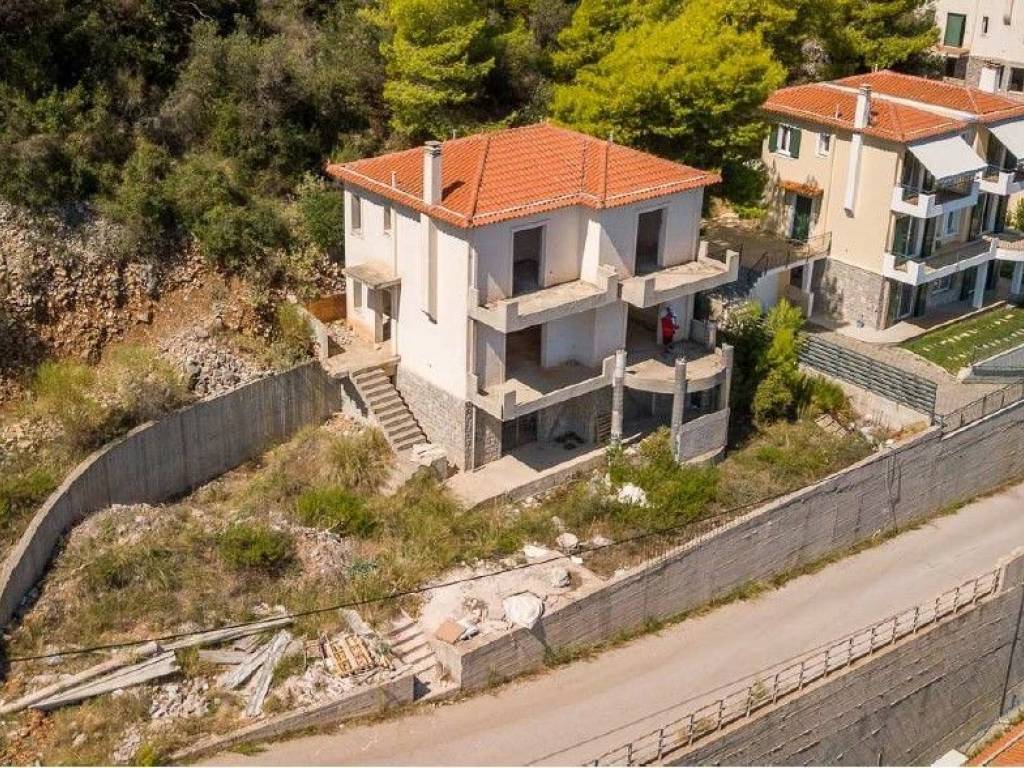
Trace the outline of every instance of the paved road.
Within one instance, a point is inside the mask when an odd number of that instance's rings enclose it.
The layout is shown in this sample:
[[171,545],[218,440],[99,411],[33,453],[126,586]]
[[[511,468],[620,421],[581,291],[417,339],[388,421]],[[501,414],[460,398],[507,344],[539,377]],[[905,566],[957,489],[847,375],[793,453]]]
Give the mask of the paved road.
[[376,764],[577,764],[679,715],[678,703],[717,689],[934,596],[964,580],[993,568],[998,559],[1024,543],[1024,485],[1020,485],[839,563],[752,600],[729,605],[598,656],[458,703],[428,707],[417,713],[373,725],[341,727],[337,732],[274,744],[258,755],[222,754],[210,762],[239,765]]

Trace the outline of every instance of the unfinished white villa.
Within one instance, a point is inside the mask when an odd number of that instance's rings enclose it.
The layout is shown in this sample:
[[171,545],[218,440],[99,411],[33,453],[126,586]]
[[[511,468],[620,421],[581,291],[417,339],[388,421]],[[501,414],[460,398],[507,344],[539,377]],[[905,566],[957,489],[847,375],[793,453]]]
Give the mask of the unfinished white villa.
[[1020,294],[1024,267],[1019,234],[1005,229],[1009,198],[1024,189],[1024,104],[995,93],[994,72],[983,75],[986,90],[884,71],[832,81],[784,88],[773,94],[764,106],[771,125],[762,153],[768,172],[768,228],[792,243],[826,243],[828,247],[814,250],[806,262],[783,263],[772,278],[783,286],[798,287],[807,299],[808,314],[829,322],[880,330],[939,308],[946,313],[981,307],[997,286],[1000,261],[1014,262],[1011,292]]
[[735,280],[739,264],[735,254],[712,256],[699,236],[704,188],[720,180],[715,175],[545,123],[472,136],[329,167],[328,173],[345,186],[347,323],[377,349],[378,359],[350,373],[370,413],[400,450],[426,438],[446,449],[450,461],[468,470],[534,443],[596,445],[673,421],[684,459],[719,453],[725,446],[732,353],[716,344],[714,327],[692,319],[696,294]]

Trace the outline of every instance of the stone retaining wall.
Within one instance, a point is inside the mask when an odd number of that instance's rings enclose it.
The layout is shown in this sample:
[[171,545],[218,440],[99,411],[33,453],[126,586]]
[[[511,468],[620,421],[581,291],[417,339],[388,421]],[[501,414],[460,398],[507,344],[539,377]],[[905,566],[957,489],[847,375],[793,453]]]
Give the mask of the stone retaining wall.
[[94,453],[75,468],[36,513],[25,532],[7,556],[0,571],[0,626],[10,622],[23,597],[43,575],[61,537],[85,516],[114,504],[155,503],[179,496],[263,453],[272,445],[288,438],[304,426],[320,423],[340,406],[340,389],[316,363],[308,363],[279,374],[260,379],[219,396],[203,400],[155,422],[145,424]]
[[967,500],[1024,474],[1024,405],[1018,404],[946,436],[936,427],[895,448],[878,453],[818,483],[758,509],[676,549],[657,561],[620,575],[589,591],[581,590],[578,600],[543,616],[531,630],[519,629],[497,636],[481,636],[455,646],[435,643],[438,653],[455,680],[467,688],[478,688],[541,666],[548,652],[599,643],[641,626],[647,621],[667,618],[701,606],[726,595],[745,583],[786,573],[930,515],[954,503]]
[[1024,681],[1024,644],[1020,644],[1022,599],[1021,558],[1017,557],[1004,567],[1001,593],[850,667],[807,688],[804,692],[736,723],[700,745],[669,755],[665,763],[680,765],[929,765],[949,750],[959,747],[990,725],[1018,701]]

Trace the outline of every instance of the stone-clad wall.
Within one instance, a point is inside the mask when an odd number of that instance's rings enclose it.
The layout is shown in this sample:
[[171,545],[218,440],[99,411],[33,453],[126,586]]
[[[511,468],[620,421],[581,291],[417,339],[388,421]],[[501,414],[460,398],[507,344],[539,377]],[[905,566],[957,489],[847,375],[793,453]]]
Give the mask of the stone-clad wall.
[[436,644],[450,673],[467,688],[476,688],[541,666],[546,652],[597,643],[638,627],[648,620],[665,618],[702,606],[750,581],[768,579],[926,517],[951,504],[967,500],[1024,474],[1024,404],[1018,404],[946,436],[936,427],[897,447],[877,454],[818,483],[758,509],[680,547],[657,562],[627,572],[598,587],[580,593],[579,600],[543,616],[531,631],[521,629],[497,636],[478,637],[454,647]]
[[45,572],[59,540],[69,528],[90,514],[114,504],[156,503],[185,493],[264,452],[273,444],[287,439],[305,425],[320,423],[340,406],[340,389],[316,363],[308,363],[181,409],[156,422],[146,424],[102,448],[77,466],[41,507],[0,568],[0,626],[8,624],[23,597]]
[[468,467],[472,458],[472,405],[455,397],[420,377],[408,371],[406,367],[399,364],[395,382],[396,386],[430,441],[445,448],[450,461],[462,469]]
[[669,754],[666,764],[691,765],[927,765],[951,749],[957,748],[995,721],[1019,699],[1024,679],[1024,652],[1019,621],[1022,606],[1021,563],[1019,556],[1004,569],[1003,591],[994,598],[965,611],[806,689],[801,693],[734,725],[696,747]]
[[816,269],[812,286],[815,312],[823,314],[836,321],[856,324],[861,320],[868,328],[881,328],[885,326],[888,289],[884,278],[877,274],[831,258],[826,258],[820,275]]

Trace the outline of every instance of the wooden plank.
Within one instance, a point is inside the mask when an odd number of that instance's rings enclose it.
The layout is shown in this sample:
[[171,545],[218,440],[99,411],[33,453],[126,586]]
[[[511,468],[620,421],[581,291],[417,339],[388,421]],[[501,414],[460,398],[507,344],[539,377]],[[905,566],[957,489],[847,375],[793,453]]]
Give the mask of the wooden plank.
[[281,630],[269,644],[269,649],[264,663],[254,681],[253,690],[246,707],[246,715],[250,717],[258,716],[262,711],[263,703],[267,694],[274,670],[284,653],[292,637],[289,632]]
[[199,661],[216,664],[240,664],[246,662],[251,658],[252,654],[245,651],[229,649],[205,649],[198,652]]
[[248,679],[264,662],[272,644],[272,641],[266,644],[253,654],[248,661],[238,665],[233,669],[225,673],[218,678],[218,684],[225,689],[230,690],[236,688]]
[[293,619],[286,617],[280,617],[244,626],[210,631],[199,633],[168,643],[164,647],[169,650],[173,650],[182,648],[226,642],[240,638],[261,633],[271,629],[277,629],[291,624]]
[[120,668],[137,660],[147,658],[157,652],[158,648],[157,643],[147,643],[132,652],[118,655],[92,667],[26,695],[13,702],[0,706],[0,714],[8,714],[20,711],[37,702],[78,686],[102,675]]
[[168,652],[140,664],[125,668],[113,674],[77,688],[72,689],[34,704],[32,708],[47,711],[117,690],[134,686],[174,674],[181,670],[173,652]]

